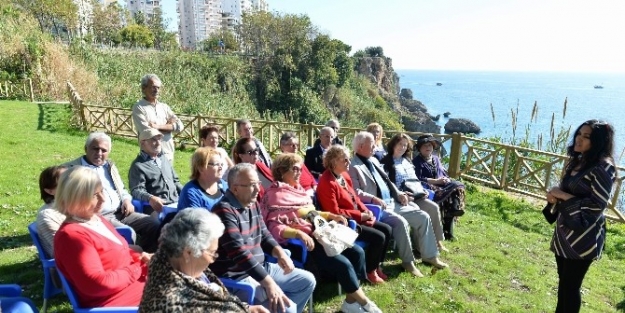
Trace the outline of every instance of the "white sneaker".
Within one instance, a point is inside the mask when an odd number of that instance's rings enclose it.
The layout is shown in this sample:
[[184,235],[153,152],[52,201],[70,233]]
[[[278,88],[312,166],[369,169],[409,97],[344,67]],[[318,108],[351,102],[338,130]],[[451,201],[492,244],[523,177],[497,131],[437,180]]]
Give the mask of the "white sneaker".
[[361,306],[358,302],[351,303],[351,304],[344,301],[341,307],[341,312],[346,313],[362,313],[364,312]]
[[363,312],[378,313],[382,313],[381,309],[379,309],[375,303],[371,301],[370,301],[364,306],[362,306],[362,308]]

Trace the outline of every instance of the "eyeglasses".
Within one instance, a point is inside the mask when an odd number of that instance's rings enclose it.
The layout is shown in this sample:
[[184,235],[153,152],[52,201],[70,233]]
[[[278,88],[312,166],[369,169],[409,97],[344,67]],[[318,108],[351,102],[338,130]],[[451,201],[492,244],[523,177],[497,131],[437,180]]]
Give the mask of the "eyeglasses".
[[300,172],[302,172],[302,167],[298,166],[294,166],[290,169],[295,173]]
[[252,187],[256,188],[260,187],[261,183],[260,181],[255,181],[257,182],[251,182],[248,184],[233,184],[236,186],[240,186],[245,188],[249,188]]
[[283,144],[283,146],[297,148],[299,145],[299,143],[297,143],[285,144],[287,143]]
[[258,155],[260,152],[258,148],[255,149],[243,152],[246,154],[251,155],[249,156],[254,155]]
[[216,250],[212,251],[211,251],[207,249],[206,249],[202,251],[206,253],[214,259],[218,258],[219,255],[217,251]]
[[94,193],[93,196],[95,197],[99,197],[104,198],[104,191],[102,188],[101,190]]
[[208,166],[219,167],[223,168],[225,164],[223,163],[207,163]]

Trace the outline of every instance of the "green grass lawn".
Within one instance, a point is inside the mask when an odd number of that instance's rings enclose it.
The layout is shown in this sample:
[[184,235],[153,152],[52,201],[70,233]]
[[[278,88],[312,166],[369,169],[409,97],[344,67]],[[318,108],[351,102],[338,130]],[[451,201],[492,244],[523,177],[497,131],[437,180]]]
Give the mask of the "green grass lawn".
[[[456,230],[458,241],[446,243],[451,252],[442,255],[443,260],[450,264],[450,269],[434,272],[428,267],[420,264],[419,268],[426,274],[426,278],[416,279],[401,271],[400,263],[395,254],[391,254],[385,265],[385,272],[392,278],[383,286],[364,285],[365,292],[386,312],[553,312],[555,308],[557,279],[553,254],[548,250],[553,227],[545,222],[535,204],[494,191],[468,184],[467,214],[461,218]],[[82,154],[86,133],[66,128],[69,112],[65,105],[45,104],[40,105],[24,102],[0,100],[0,283],[18,283],[23,287],[25,296],[32,298],[38,306],[42,305],[43,272],[26,228],[35,218],[37,210],[42,204],[38,189],[38,175],[44,167],[68,161]],[[583,286],[583,312],[625,312],[625,225],[610,223],[608,227],[608,238],[604,257],[591,266]],[[336,283],[321,283],[315,294],[315,312],[337,312],[343,297],[337,294]],[[118,164],[121,173],[125,173],[139,150],[135,140],[115,138],[110,157]],[[184,183],[188,180],[191,151],[176,151],[175,167]],[[49,311],[72,312],[65,295],[58,295],[51,303]]]

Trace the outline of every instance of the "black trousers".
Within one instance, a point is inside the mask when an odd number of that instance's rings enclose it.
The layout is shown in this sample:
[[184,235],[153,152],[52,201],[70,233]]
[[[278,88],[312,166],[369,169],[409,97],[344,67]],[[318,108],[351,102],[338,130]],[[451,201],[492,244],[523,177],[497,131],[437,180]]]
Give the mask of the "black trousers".
[[576,313],[580,311],[581,303],[581,295],[580,291],[583,280],[593,260],[587,260],[569,259],[558,256],[555,256],[557,265],[557,270],[559,279],[558,288],[558,300],[555,312],[558,313]]
[[366,259],[366,271],[368,273],[378,268],[378,267],[385,258],[392,232],[392,228],[387,224],[376,221],[372,227],[361,225],[361,231],[357,239],[367,242],[368,244],[365,255]]

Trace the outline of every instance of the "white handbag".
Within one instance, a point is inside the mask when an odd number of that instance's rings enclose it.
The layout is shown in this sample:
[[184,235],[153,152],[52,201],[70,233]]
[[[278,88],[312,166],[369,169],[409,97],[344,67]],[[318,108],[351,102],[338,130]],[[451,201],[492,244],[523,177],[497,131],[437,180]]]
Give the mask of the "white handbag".
[[314,237],[322,246],[327,255],[331,257],[335,256],[341,253],[346,249],[353,246],[355,241],[358,236],[358,233],[350,228],[335,221],[326,221],[322,216],[317,215],[313,217],[313,224],[315,229],[312,233]]

